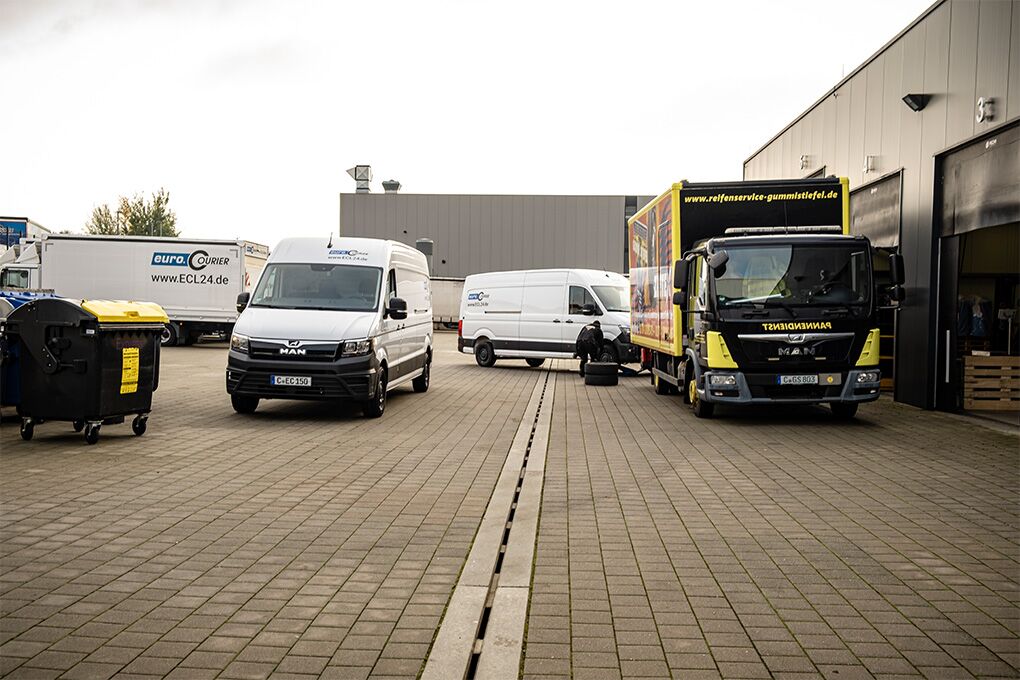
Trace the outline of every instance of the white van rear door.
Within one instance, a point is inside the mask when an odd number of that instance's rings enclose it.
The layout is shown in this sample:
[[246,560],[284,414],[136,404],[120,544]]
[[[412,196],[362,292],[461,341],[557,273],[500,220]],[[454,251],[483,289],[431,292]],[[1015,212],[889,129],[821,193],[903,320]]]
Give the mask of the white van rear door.
[[507,348],[513,351],[527,352],[542,356],[572,355],[573,349],[563,342],[563,330],[566,319],[566,272],[548,271],[535,271],[526,273],[523,295],[518,346]]

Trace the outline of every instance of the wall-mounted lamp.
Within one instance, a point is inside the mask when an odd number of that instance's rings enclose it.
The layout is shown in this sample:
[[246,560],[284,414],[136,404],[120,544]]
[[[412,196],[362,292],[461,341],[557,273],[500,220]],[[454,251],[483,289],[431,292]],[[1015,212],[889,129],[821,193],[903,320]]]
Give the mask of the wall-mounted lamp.
[[925,108],[931,97],[931,95],[925,94],[907,94],[902,99],[907,106],[914,112],[918,112]]
[[800,157],[800,169],[803,170],[807,169],[810,165],[810,156],[806,154],[802,154]]
[[875,171],[876,163],[876,156],[872,155],[866,155],[864,160],[863,173],[867,174]]

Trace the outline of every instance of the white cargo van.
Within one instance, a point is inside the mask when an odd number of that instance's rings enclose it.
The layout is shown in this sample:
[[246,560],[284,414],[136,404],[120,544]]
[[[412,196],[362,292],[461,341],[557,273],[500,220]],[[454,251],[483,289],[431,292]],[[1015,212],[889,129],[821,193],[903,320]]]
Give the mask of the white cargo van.
[[238,295],[237,306],[242,311],[233,329],[225,382],[236,412],[253,413],[261,399],[353,400],[362,402],[364,413],[371,418],[383,415],[388,390],[410,381],[415,392],[425,392],[429,386],[433,347],[431,291],[426,257],[418,251],[399,242],[360,238],[294,238],[282,240],[270,257],[253,292]]
[[464,283],[458,328],[458,347],[461,352],[473,353],[479,366],[490,367],[500,358],[524,358],[530,366],[540,366],[546,358],[569,358],[574,355],[576,340],[581,328],[595,319],[599,320],[606,341],[598,360],[626,363],[638,360],[636,349],[630,344],[629,285],[625,276],[613,272],[577,269],[544,269],[486,273],[468,276]]

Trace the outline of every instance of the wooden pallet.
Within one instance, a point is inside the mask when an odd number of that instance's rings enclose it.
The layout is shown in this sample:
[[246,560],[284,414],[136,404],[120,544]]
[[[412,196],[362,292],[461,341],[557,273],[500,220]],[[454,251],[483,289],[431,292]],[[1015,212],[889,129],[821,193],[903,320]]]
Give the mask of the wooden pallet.
[[1020,357],[987,356],[964,356],[964,408],[970,410],[998,410],[1005,411],[1020,410]]

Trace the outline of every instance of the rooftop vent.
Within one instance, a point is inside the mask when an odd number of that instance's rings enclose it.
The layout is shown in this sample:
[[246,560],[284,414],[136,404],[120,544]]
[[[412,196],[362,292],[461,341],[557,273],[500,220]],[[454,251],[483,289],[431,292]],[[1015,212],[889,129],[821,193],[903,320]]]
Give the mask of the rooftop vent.
[[356,193],[370,193],[370,183],[372,179],[372,170],[370,165],[357,165],[346,172],[356,181]]
[[402,186],[400,182],[392,179],[383,181],[382,185],[384,189],[385,193],[391,193],[393,194],[398,193],[401,187]]

